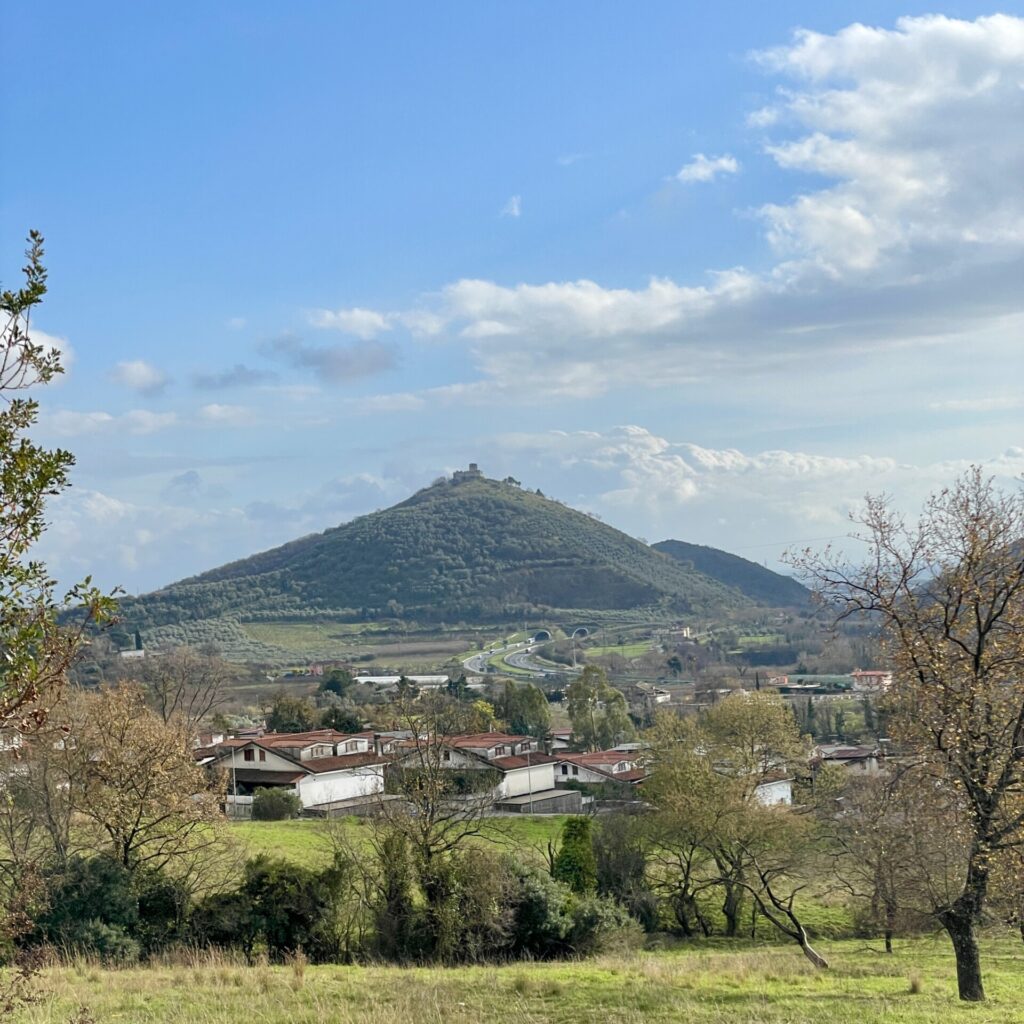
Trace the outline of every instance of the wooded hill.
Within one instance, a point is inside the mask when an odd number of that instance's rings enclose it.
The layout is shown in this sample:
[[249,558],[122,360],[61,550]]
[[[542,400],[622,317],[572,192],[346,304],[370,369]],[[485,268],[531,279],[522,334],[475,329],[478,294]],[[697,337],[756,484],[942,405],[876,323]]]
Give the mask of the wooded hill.
[[588,515],[512,483],[463,472],[429,486],[398,505],[173,584],[158,591],[121,602],[125,627],[144,630],[196,620],[279,621],[331,618],[358,622],[391,616],[424,623],[506,622],[569,611],[579,620],[588,611],[649,609],[661,616],[708,618],[749,608],[752,597],[698,568],[667,556]]
[[794,579],[772,571],[756,563],[720,549],[676,540],[666,540],[653,545],[654,549],[671,557],[680,563],[738,590],[752,600],[769,605],[796,607],[804,605],[810,600],[810,591]]

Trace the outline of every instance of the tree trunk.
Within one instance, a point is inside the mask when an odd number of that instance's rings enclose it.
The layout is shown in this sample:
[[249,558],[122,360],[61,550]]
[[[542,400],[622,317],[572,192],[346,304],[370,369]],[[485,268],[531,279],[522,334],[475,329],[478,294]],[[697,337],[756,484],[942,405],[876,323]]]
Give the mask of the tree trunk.
[[802,951],[812,965],[819,969],[827,969],[829,965],[828,961],[813,949],[807,939],[805,934],[800,941],[800,946]]
[[725,892],[725,898],[721,909],[726,922],[724,935],[734,939],[739,933],[739,918],[741,910],[741,895],[736,886],[728,882],[724,884]]
[[884,933],[885,948],[885,952],[891,955],[893,951],[892,941],[893,933],[891,929],[887,928]]
[[981,1001],[985,999],[981,972],[980,955],[975,933],[973,915],[955,907],[940,915],[940,920],[950,937],[955,953],[959,998],[966,1001]]

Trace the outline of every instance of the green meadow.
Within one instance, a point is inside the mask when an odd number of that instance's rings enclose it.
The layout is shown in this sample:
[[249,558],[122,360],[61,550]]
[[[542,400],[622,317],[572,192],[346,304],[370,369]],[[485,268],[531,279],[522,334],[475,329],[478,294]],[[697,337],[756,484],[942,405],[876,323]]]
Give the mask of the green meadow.
[[372,966],[244,965],[226,958],[199,956],[143,967],[109,971],[84,962],[46,970],[41,980],[43,997],[13,1018],[20,1024],[55,1024],[68,1021],[82,1007],[88,1008],[87,1020],[133,1024],[236,1024],[241,1020],[263,1024],[413,1024],[591,1024],[649,1024],[653,1022],[743,1022],[747,1024],[931,1024],[940,1020],[947,1024],[1015,1024],[1021,1020],[1024,1001],[1024,944],[997,936],[983,943],[989,1002],[967,1006],[956,999],[949,945],[938,937],[903,941],[889,957],[859,939],[822,944],[833,965],[828,971],[815,971],[796,950],[783,946],[746,947],[700,944],[605,956],[591,961],[452,968],[405,968]]

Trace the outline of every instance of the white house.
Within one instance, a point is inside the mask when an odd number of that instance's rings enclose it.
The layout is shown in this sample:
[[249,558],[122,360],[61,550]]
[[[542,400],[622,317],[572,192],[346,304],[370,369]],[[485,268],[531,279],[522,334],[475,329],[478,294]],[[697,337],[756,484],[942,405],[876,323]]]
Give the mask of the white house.
[[857,669],[851,673],[854,691],[864,693],[883,693],[891,687],[893,680],[893,672],[883,670],[863,670]]
[[384,792],[384,758],[372,751],[366,737],[353,737],[337,734],[330,738],[314,734],[294,734],[294,739],[282,734],[272,734],[257,740],[228,740],[214,748],[202,748],[196,751],[197,758],[210,772],[223,772],[227,785],[226,809],[230,816],[249,817],[254,791],[260,788],[283,788],[298,795],[303,811],[325,811],[347,803],[357,804]]
[[595,784],[600,784],[612,781],[635,785],[644,780],[649,773],[639,764],[637,753],[617,750],[609,750],[589,753],[559,753],[555,755],[558,763],[555,772],[556,781]]
[[406,739],[399,747],[399,753],[404,748],[402,759],[407,766],[415,768],[418,758],[423,757],[428,749],[442,767],[465,772],[492,770],[497,775],[490,797],[501,810],[531,813],[578,813],[583,806],[579,793],[557,789],[555,773],[557,758],[536,750],[537,743],[532,737],[491,732],[453,736],[434,741],[424,737]]

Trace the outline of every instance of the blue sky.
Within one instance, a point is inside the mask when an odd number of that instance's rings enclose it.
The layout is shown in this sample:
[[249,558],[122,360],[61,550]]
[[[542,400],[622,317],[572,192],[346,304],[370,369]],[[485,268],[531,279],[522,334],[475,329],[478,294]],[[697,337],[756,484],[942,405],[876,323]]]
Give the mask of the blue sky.
[[41,437],[78,455],[72,491],[54,503],[42,552],[63,580],[91,571],[102,584],[144,590],[388,504],[473,459],[491,476],[513,475],[651,541],[670,536],[724,547],[773,564],[786,545],[845,534],[847,514],[867,491],[886,490],[908,508],[974,461],[1008,481],[1024,471],[1021,334],[1024,252],[1024,4],[747,3],[287,4],[251,2],[214,4],[12,3],[6,13],[10,39],[1,106],[7,157],[0,168],[1,279],[13,281],[28,228],[45,232],[52,289],[34,327],[69,354],[66,378],[42,394]]

